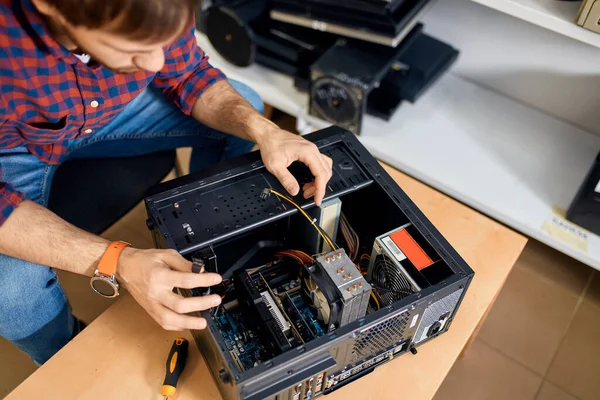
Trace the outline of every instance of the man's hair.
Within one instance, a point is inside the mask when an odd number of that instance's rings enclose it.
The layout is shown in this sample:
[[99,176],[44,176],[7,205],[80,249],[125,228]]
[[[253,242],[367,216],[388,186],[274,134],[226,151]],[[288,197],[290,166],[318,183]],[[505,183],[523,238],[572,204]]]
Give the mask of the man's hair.
[[197,2],[196,0],[45,0],[51,5],[55,7],[67,20],[71,24],[75,26],[83,26],[90,29],[96,29],[111,26],[111,32],[124,35],[133,40],[164,40],[181,31],[184,27],[191,26]]

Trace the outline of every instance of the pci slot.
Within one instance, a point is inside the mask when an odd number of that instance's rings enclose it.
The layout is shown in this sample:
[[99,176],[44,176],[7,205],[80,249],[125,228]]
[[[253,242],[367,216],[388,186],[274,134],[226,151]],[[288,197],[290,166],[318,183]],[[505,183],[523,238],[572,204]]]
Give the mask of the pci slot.
[[282,332],[287,333],[290,329],[291,325],[284,317],[271,294],[267,291],[259,293],[265,302],[269,311],[275,320],[278,326]]
[[[268,291],[261,293],[261,296],[265,297],[266,295],[270,295],[270,299],[269,303],[272,311],[272,313],[276,314],[279,319],[284,326],[289,325],[291,328],[293,335],[299,343],[305,343],[305,341],[301,335],[283,306],[281,302],[280,297],[275,294],[262,273],[260,272],[258,274]],[[300,290],[300,287],[296,288]],[[264,295],[262,294],[267,293]]]
[[[304,342],[309,341],[317,337],[313,331],[313,330],[300,311],[297,307],[292,297],[289,293],[286,293],[284,297],[284,303],[285,307],[293,322],[300,325],[297,329],[301,332],[304,332],[309,337],[305,337],[300,333],[302,337]],[[301,296],[298,292],[296,296]]]
[[236,351],[235,349],[230,351],[230,354],[232,358],[238,367],[240,371],[244,372],[245,370],[237,354],[237,349]]

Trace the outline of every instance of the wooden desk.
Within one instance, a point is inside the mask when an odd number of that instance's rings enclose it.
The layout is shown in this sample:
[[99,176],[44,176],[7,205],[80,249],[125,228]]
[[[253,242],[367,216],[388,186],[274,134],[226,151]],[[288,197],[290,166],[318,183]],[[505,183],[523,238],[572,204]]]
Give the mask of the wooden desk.
[[[449,332],[420,347],[417,356],[407,354],[377,369],[371,374],[327,396],[327,400],[346,399],[399,399],[396,389],[402,390],[403,398],[414,400],[431,399],[487,311],[503,284],[526,242],[524,237],[397,171],[387,168],[394,178],[477,273]],[[110,308],[53,358],[10,394],[6,399],[131,399],[156,400],[161,399],[159,392],[163,380],[166,356],[177,333],[162,330],[130,296],[126,295]],[[176,400],[203,399],[221,399],[219,393],[197,348],[191,345],[188,364],[181,379]],[[186,331],[185,336],[192,341],[191,334]]]

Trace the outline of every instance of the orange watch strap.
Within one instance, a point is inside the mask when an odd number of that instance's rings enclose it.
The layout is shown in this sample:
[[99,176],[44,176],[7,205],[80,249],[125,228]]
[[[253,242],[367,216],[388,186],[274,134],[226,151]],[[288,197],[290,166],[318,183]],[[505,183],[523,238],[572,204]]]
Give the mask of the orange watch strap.
[[127,242],[118,241],[111,242],[101,258],[98,264],[97,269],[98,273],[107,276],[113,276],[116,272],[118,264],[118,260],[120,255],[124,248],[132,246]]

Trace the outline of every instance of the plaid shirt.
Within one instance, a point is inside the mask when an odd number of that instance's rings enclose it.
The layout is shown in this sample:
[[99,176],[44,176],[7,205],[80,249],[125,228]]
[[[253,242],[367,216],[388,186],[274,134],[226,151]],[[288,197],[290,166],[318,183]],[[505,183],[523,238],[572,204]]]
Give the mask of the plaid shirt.
[[[158,74],[142,71],[131,74],[119,74],[93,62],[87,65],[52,38],[39,14],[30,0],[0,0],[0,149],[24,146],[39,159],[50,164],[59,164],[65,157],[67,150],[65,142],[85,138],[110,121],[133,99],[149,85],[159,88],[185,113],[189,115],[196,100],[211,85],[225,78],[221,72],[210,65],[206,56],[198,47],[192,29],[183,35],[165,50],[165,65]],[[0,164],[0,226],[25,197],[7,182],[3,182]]]

